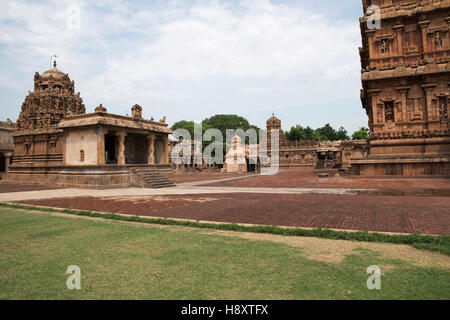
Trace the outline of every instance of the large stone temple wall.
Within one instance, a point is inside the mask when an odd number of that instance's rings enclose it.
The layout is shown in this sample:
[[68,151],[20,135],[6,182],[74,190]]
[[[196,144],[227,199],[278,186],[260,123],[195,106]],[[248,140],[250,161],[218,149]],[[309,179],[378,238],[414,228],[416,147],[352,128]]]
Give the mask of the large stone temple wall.
[[352,162],[353,173],[357,176],[450,176],[449,98],[450,68],[450,1],[444,0],[377,0],[362,0],[365,12],[370,5],[378,5],[381,10],[381,29],[368,27],[369,13],[360,19],[363,46],[360,50],[362,71],[362,85],[361,98],[363,107],[366,111],[370,130],[370,151],[367,159]]

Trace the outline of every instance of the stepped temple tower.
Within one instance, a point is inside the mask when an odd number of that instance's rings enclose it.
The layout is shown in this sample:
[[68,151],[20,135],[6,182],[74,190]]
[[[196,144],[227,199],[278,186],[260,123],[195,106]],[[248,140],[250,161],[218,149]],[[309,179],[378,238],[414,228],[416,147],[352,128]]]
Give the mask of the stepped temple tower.
[[42,74],[36,73],[34,79],[34,91],[29,93],[26,97],[16,124],[16,130],[12,135],[14,142],[14,157],[3,180],[7,182],[46,184],[65,186],[100,188],[137,186],[154,187],[162,187],[174,185],[170,180],[169,149],[168,136],[171,132],[164,118],[157,122],[143,119],[141,106],[135,104],[131,109],[132,117],[110,114],[101,104],[94,112],[88,114],[79,93],[75,93],[75,85],[68,75],[57,69],[55,61],[54,67]]
[[74,82],[70,80],[69,76],[56,68],[56,61],[54,67],[41,75],[36,72],[34,79],[34,91],[29,93],[23,102],[21,112],[17,121],[16,126],[17,131],[14,135],[15,150],[14,151],[14,164],[35,164],[42,163],[48,165],[63,164],[63,141],[62,137],[63,133],[57,126],[64,117],[74,114],[85,114],[86,110],[79,93],[75,94]]
[[[409,176],[413,177],[428,176],[450,176],[449,94],[450,72],[450,0],[363,0],[363,8],[366,15],[360,19],[362,42],[360,50],[362,73],[362,87],[361,94],[362,106],[366,110],[370,132],[370,149],[368,159],[352,161],[352,173],[357,176]],[[378,26],[374,23],[375,13],[379,13],[380,22]]]

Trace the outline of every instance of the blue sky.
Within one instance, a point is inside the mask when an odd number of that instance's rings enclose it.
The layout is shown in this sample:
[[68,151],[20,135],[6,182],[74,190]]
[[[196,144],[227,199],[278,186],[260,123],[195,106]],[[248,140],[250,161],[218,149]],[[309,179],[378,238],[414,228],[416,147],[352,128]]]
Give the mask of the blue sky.
[[[8,0],[3,2],[0,17],[0,119],[17,119],[21,105],[28,91],[33,89],[33,76],[36,71],[41,73],[50,68],[50,55],[57,54],[58,68],[70,75],[82,97],[89,113],[101,103],[112,113],[129,114],[131,106],[137,103],[143,107],[144,117],[158,120],[166,115],[170,125],[179,120],[199,121],[215,114],[236,114],[246,117],[251,123],[263,127],[273,111],[282,121],[283,128],[287,129],[296,124],[318,127],[328,122],[336,127],[343,126],[352,132],[368,123],[359,99],[360,81],[360,66],[358,48],[361,44],[358,19],[362,14],[361,0],[332,1],[328,0],[260,0],[228,1],[215,0],[135,1],[101,0],[92,1],[46,0],[42,1]],[[79,26],[75,14],[79,8]]]

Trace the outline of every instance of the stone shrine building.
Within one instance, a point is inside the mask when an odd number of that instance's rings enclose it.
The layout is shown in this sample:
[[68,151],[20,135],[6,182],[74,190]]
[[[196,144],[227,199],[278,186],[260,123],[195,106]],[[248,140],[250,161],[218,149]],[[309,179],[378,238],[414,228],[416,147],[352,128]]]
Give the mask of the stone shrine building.
[[95,109],[94,113],[86,114],[86,110],[79,93],[75,93],[74,81],[70,80],[69,76],[57,69],[55,61],[54,67],[41,75],[36,73],[34,79],[34,91],[29,93],[25,99],[16,127],[17,131],[12,134],[14,141],[14,159],[4,180],[9,182],[45,184],[52,184],[61,186],[109,188],[134,186],[155,187],[172,186],[169,159],[169,147],[168,136],[171,132],[163,117],[159,122],[142,119],[142,108],[137,105],[132,106],[132,117],[111,114],[101,105]]
[[[360,50],[362,73],[362,87],[361,94],[362,106],[366,110],[370,132],[370,150],[367,159],[352,161],[352,172],[355,176],[374,177],[382,176],[439,177],[450,177],[449,91],[450,75],[450,0],[363,0],[363,7],[366,15],[360,19],[362,46]],[[377,5],[381,10],[381,29],[372,28],[370,21],[371,17],[367,10],[372,5]]]
[[0,121],[0,179],[2,179],[3,175],[8,172],[8,169],[11,163],[13,155],[14,147],[13,139],[12,134],[15,130],[15,125],[12,121],[8,119],[7,121]]
[[243,173],[248,172],[247,166],[249,163],[249,155],[250,157],[249,150],[250,145],[241,145],[241,137],[235,135],[232,140],[233,145],[230,149],[225,156],[225,160],[222,172],[233,173]]

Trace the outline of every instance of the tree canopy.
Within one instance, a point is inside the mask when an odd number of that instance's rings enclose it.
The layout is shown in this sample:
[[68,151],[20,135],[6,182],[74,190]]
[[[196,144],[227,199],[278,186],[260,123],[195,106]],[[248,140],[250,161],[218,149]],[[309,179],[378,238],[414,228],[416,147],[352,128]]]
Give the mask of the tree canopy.
[[242,129],[244,132],[249,129],[255,129],[258,134],[259,128],[255,126],[250,124],[246,119],[240,116],[234,115],[216,115],[206,119],[202,121],[203,127],[207,129],[209,128],[213,128],[217,129],[222,132],[224,139],[226,136],[226,130],[229,129],[237,130],[238,129]]
[[195,138],[194,137],[194,130],[195,124],[193,121],[189,121],[181,120],[172,125],[171,130],[174,131],[178,129],[184,129],[188,130],[191,136],[191,139]]
[[357,131],[353,133],[352,138],[353,140],[362,139],[368,139],[369,137],[369,129],[365,127],[359,127],[361,128]]
[[286,136],[289,141],[309,140],[316,141],[324,141],[328,140],[332,141],[341,140],[348,140],[350,139],[347,132],[344,127],[341,126],[337,131],[329,124],[327,124],[322,127],[315,129],[315,130],[309,127],[304,128],[300,125],[296,125],[286,132]]

